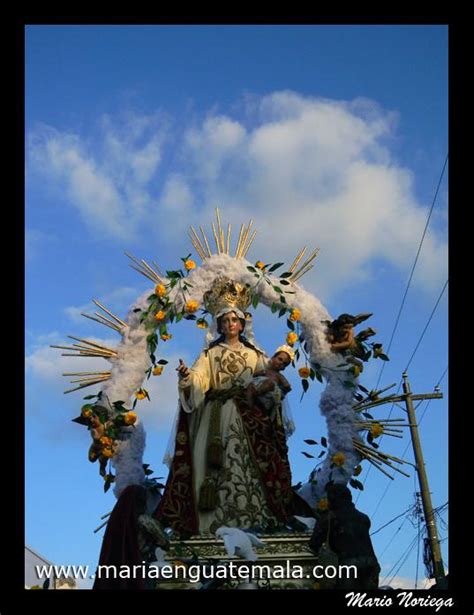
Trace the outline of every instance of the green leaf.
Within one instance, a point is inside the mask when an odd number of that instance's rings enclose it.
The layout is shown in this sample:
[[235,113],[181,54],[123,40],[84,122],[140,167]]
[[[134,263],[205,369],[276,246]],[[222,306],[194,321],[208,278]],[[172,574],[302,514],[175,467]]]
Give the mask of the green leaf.
[[137,308],[133,310],[134,313],[143,311],[140,309],[142,308]]
[[321,445],[326,448],[327,446],[327,441],[325,437],[322,437],[321,440]]
[[365,393],[367,394],[369,393],[368,389],[364,387],[365,386],[359,384],[358,387],[361,390]]
[[364,491],[364,485],[359,481],[355,479],[351,479],[350,481],[350,485],[354,488],[362,491],[363,489]]
[[287,324],[288,328],[292,331],[295,331],[295,326],[293,322],[289,319],[287,319]]
[[288,280],[280,279],[280,284],[283,285],[288,285],[291,283],[287,281]]
[[138,401],[136,397],[133,403],[132,408],[133,409],[135,409],[137,402]]
[[278,315],[279,318],[285,314],[287,310],[286,308],[281,308]]
[[303,388],[304,392],[306,392],[307,391],[309,387],[309,383],[307,379],[305,378],[301,380]]
[[280,278],[287,278],[292,276],[292,272],[286,272],[282,274],[280,274]]
[[314,380],[315,376],[315,371],[312,369],[310,369],[310,376],[311,380],[315,381]]
[[286,304],[286,299],[283,294],[280,297],[280,302],[284,304]]
[[317,445],[318,443],[318,442],[312,439],[306,439],[303,441],[309,445]]
[[93,399],[97,397],[97,395],[89,395],[87,396],[86,396],[82,399],[86,400]]
[[271,306],[271,312],[274,313],[277,311],[278,307],[276,303],[274,301]]
[[296,348],[295,355],[296,360],[299,360],[300,356],[300,352],[298,348],[297,350]]
[[326,451],[320,451],[322,452],[318,455],[318,459],[325,455],[326,453]]
[[269,272],[273,272],[274,271],[283,265],[285,263],[277,263],[273,265],[272,266],[269,270]]
[[248,270],[253,273],[255,273],[257,271],[254,267],[250,266],[247,266],[247,270]]
[[183,317],[183,313],[179,313],[176,317],[176,323],[180,322],[180,321]]
[[273,290],[278,293],[281,294],[283,293],[282,289],[279,287],[275,285],[272,285]]
[[366,412],[362,412],[362,415],[365,417],[369,419],[373,419],[373,417],[370,413]]
[[252,305],[254,309],[256,309],[259,303],[259,296],[256,294],[255,294],[252,300]]
[[317,380],[321,383],[323,383],[323,378],[320,372],[318,371],[316,371],[316,375],[315,373]]
[[355,384],[353,382],[349,381],[344,381],[344,383],[343,383],[346,388],[355,388]]
[[310,458],[315,458],[314,456],[304,451],[302,451],[302,453],[305,457]]
[[384,361],[388,361],[390,360],[388,356],[384,354],[380,354],[379,357],[381,359]]
[[164,365],[168,364],[168,361],[163,359],[162,359],[158,361],[159,366],[160,365]]

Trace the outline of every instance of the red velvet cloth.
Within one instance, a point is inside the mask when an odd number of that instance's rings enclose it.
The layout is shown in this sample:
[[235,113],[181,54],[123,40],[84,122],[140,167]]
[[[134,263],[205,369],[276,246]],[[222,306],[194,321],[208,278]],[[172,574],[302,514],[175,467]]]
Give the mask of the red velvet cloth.
[[[126,565],[130,567],[130,576],[132,576],[134,565],[142,565],[143,559],[138,547],[138,517],[145,512],[146,497],[144,488],[138,485],[130,485],[124,489],[116,503],[108,522],[104,536],[98,565],[115,565],[118,577],[120,566]],[[113,573],[109,572],[110,578],[106,578],[104,571],[103,578],[96,577],[94,582],[93,589],[145,589],[144,578],[113,578]]]
[[[265,491],[268,506],[280,523],[286,523],[292,515],[314,516],[311,507],[291,488],[291,472],[288,459],[286,439],[282,426],[278,425],[257,405],[251,407],[241,400],[237,404],[249,445],[256,463],[262,485]],[[192,457],[186,413],[181,408],[178,424],[175,453],[163,496],[155,513],[156,518],[165,526],[170,526],[183,537],[198,533],[198,518],[192,480]]]

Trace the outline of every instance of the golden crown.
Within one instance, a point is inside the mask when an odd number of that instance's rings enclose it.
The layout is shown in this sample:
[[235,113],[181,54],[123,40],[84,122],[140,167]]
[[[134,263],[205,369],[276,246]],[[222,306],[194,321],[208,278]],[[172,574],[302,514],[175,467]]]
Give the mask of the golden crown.
[[243,311],[247,309],[251,302],[251,295],[249,287],[239,282],[234,281],[224,276],[218,276],[213,282],[210,289],[204,293],[203,298],[204,305],[207,311],[214,315],[226,308],[235,308]]

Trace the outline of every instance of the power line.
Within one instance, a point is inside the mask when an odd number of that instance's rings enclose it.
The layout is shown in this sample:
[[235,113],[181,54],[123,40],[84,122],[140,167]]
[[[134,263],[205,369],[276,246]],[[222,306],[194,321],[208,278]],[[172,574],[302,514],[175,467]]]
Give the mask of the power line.
[[406,515],[413,509],[413,506],[411,506],[402,513],[398,515],[388,522],[370,534],[372,536],[376,534],[389,525],[399,518]]
[[[373,518],[384,498],[392,483],[392,481],[390,481],[385,488],[385,490],[382,494],[373,513],[372,514],[371,518]],[[447,365],[441,376],[438,380],[434,387],[435,389],[440,385],[447,373],[450,365]],[[430,398],[427,403],[419,421],[418,422],[418,426],[420,426],[423,419],[428,409],[431,402]],[[402,459],[410,446],[410,442],[409,441],[401,455]]]
[[[420,336],[413,352],[404,371],[408,371],[407,370],[417,351],[420,345],[426,331],[430,323],[437,308],[448,283],[448,280],[447,280],[437,300],[425,326]],[[368,469],[368,470],[363,482],[364,487],[369,476],[372,466],[372,464]],[[395,395],[397,395],[401,385],[403,379],[400,379]],[[388,418],[390,418],[395,404],[392,404],[389,413]],[[446,368],[440,380],[436,386],[439,386],[439,382],[443,379],[446,372],[448,368]],[[362,492],[360,491],[356,499],[355,505],[358,501]],[[382,500],[388,488],[388,485],[382,496]],[[402,455],[405,453],[409,445],[407,447]],[[374,516],[376,511],[375,510],[372,516]],[[383,437],[382,434],[381,441]],[[376,509],[378,509],[378,505]]]
[[[400,318],[411,283],[421,250],[429,223],[434,207],[447,164],[449,154],[447,154],[439,179],[438,183],[432,202],[423,233],[420,241],[415,259],[411,271],[398,313],[387,350],[387,354],[389,353],[398,325]],[[385,366],[385,362],[383,361],[375,389],[378,388]]]
[[[383,585],[387,584],[390,585],[390,584],[403,565],[413,549],[419,537],[419,533],[413,538],[413,539],[407,548],[402,554],[399,559],[398,559],[384,578]],[[385,581],[392,573],[393,571],[393,575],[387,583]],[[398,565],[398,568],[394,568]]]
[[448,284],[449,279],[447,279],[439,296],[432,311],[428,320],[418,341],[416,346],[412,354],[404,371],[407,371],[409,366],[415,355],[420,345],[426,331],[429,325],[436,310],[441,299]]

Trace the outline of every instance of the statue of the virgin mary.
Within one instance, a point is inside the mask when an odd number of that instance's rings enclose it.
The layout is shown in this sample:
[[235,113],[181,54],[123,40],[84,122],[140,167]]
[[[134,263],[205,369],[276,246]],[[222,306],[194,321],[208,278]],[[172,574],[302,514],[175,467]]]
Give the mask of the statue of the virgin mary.
[[[179,409],[171,445],[166,456],[170,469],[164,493],[155,515],[164,526],[169,526],[183,536],[213,532],[221,526],[246,528],[274,529],[286,523],[293,514],[310,514],[308,505],[292,490],[286,437],[291,431],[291,422],[281,403],[270,413],[256,403],[250,404],[244,392],[254,376],[266,368],[270,358],[254,343],[250,315],[244,311],[249,307],[251,296],[247,286],[219,276],[204,297],[205,308],[214,318],[206,346],[189,370],[182,362],[178,368]],[[213,331],[218,336],[212,341]]]

